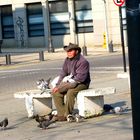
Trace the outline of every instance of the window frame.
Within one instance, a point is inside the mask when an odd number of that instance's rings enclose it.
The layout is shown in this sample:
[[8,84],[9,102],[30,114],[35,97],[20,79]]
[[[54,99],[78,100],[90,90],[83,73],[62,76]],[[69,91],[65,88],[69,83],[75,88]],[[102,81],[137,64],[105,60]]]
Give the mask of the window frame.
[[[93,32],[93,19],[89,17],[92,17],[92,13],[91,0],[90,0],[86,1],[86,2],[85,1],[86,0],[76,0],[74,1],[75,17],[75,21],[76,33],[88,33]],[[82,2],[86,4],[88,5],[83,5],[82,5],[81,1]],[[90,3],[86,3],[89,1],[91,3],[89,4]],[[81,4],[83,7],[79,7],[81,6]],[[84,13],[88,12],[87,13],[87,14]],[[79,5],[78,2],[80,3]]]
[[[47,1],[49,2],[49,9],[50,25],[51,34],[52,36],[55,35],[63,35],[70,34],[69,16],[68,7],[68,1],[66,0],[58,0],[60,1],[54,0],[53,1],[51,0]],[[50,8],[51,6],[52,3],[52,9]],[[60,8],[61,6],[65,8]],[[57,7],[54,6],[58,5],[57,6]],[[54,10],[54,11],[52,10],[53,8]],[[64,4],[63,6],[62,3]],[[66,2],[64,3],[62,2]]]
[[[41,2],[36,2],[38,3],[30,3],[26,4],[26,11],[27,19],[28,33],[28,37],[35,37],[44,36],[44,26],[43,15],[42,6]],[[40,20],[36,20],[38,19],[40,18]],[[41,22],[39,21],[42,20]],[[34,7],[34,11],[33,9]],[[35,7],[36,6],[38,7]]]
[[[1,22],[2,34],[2,38],[5,39],[15,38],[14,25],[13,16],[12,5],[2,5],[4,6],[0,6],[1,12]],[[7,21],[8,19],[8,23]]]

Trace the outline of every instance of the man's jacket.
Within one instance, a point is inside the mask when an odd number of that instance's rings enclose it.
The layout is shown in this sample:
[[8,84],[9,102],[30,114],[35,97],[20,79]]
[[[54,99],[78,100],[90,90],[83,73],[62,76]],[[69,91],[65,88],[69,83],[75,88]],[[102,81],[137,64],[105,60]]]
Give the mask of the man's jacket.
[[80,54],[76,54],[78,55],[73,58],[72,59],[68,58],[65,59],[64,62],[61,73],[60,72],[60,77],[58,82],[57,84],[59,85],[61,81],[62,81],[64,77],[70,75],[70,74],[72,75],[72,79],[79,83],[81,83],[85,84],[89,86],[90,82],[90,73],[89,62]]

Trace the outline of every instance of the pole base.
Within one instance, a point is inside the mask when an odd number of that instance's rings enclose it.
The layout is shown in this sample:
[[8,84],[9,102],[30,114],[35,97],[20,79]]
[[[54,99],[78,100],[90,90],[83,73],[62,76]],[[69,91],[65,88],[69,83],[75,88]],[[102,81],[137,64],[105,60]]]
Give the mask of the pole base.
[[54,48],[50,47],[52,48],[48,48],[48,52],[51,53],[55,52]]
[[87,47],[85,46],[82,47],[83,53],[84,54],[82,55],[87,56]]

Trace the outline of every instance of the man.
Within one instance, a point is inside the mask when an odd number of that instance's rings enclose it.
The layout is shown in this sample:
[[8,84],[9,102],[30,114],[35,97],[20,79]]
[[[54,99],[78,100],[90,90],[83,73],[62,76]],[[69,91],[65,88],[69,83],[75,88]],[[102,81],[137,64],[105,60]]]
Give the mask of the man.
[[[72,114],[73,108],[74,110],[75,98],[79,91],[83,90],[88,89],[90,82],[90,81],[89,62],[81,55],[81,49],[78,45],[70,43],[69,44],[68,46],[64,46],[64,50],[66,51],[67,55],[67,56],[64,62],[61,72],[59,76],[59,79],[56,85],[57,86],[52,89],[53,100],[54,98],[54,103],[56,107],[58,113],[57,116],[57,120],[60,121],[65,121],[67,116],[67,115]],[[64,96],[66,96],[66,100],[64,104]]]

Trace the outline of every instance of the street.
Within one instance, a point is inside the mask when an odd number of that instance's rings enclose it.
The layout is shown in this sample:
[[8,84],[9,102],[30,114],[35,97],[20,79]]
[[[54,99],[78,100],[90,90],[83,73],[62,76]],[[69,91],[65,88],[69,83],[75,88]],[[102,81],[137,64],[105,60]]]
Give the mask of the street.
[[[61,69],[62,63],[63,65],[63,60],[57,60],[53,61],[46,61],[42,63],[32,65],[32,66],[29,65],[15,69],[5,70],[1,70],[0,73],[0,78],[1,82],[0,87],[0,95],[1,93],[8,94],[12,94],[15,92],[32,89],[35,89],[36,87],[36,81],[43,78],[44,79],[53,78],[58,75]],[[118,55],[104,56],[98,57],[100,56],[94,57],[95,56],[89,57],[87,57],[88,60],[90,64],[90,67],[91,77],[95,77],[93,79],[97,80],[98,81],[102,76],[107,77],[111,74],[116,78],[117,73],[122,72],[123,72],[123,70],[122,55],[120,54]],[[93,81],[92,80],[91,85],[93,85]],[[96,84],[94,81],[94,86],[96,86]]]

